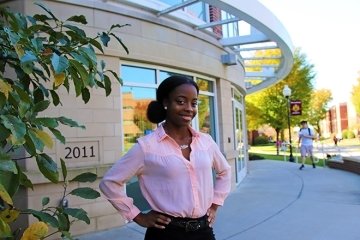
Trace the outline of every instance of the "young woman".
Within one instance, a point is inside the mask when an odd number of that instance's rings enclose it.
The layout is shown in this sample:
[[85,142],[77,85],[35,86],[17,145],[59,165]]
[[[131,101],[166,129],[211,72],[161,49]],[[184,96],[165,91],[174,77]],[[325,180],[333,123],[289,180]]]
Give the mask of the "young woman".
[[[181,76],[171,76],[163,81],[157,90],[156,99],[148,105],[147,114],[149,121],[160,125],[151,133],[138,139],[137,143],[121,158],[113,166],[105,175],[100,184],[101,191],[117,210],[128,220],[133,220],[139,225],[147,228],[144,240],[193,240],[215,240],[212,226],[215,220],[217,208],[222,205],[230,190],[231,184],[231,168],[210,135],[199,132],[193,129],[190,124],[197,113],[197,108],[199,89],[196,83],[191,79]],[[125,184],[134,174],[138,177],[141,190],[143,195],[151,207],[149,212],[143,213],[133,204],[133,200],[125,194]],[[213,169],[216,175],[214,183]]]

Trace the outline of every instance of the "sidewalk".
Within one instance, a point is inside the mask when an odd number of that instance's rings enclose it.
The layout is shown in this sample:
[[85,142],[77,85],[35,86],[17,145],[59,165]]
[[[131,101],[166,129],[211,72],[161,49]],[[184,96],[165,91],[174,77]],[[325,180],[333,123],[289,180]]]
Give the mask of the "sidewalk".
[[[219,211],[214,229],[217,240],[331,240],[360,240],[360,176],[355,174],[339,170],[318,167],[314,169],[307,165],[303,171],[298,170],[298,164],[286,162],[265,160],[250,161],[248,175],[234,192],[230,194],[223,207]],[[79,240],[100,240],[104,239],[121,240],[143,240],[145,229],[138,226],[133,222],[125,226],[107,231],[79,236]]]

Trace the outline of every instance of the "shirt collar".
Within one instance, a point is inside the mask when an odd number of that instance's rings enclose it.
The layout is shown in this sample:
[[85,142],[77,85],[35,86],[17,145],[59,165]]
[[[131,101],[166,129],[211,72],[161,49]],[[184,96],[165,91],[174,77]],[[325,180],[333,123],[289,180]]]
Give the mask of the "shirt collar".
[[[158,142],[162,141],[164,139],[168,136],[165,131],[163,127],[164,122],[162,122],[162,124],[161,122],[156,130],[157,136],[157,138]],[[191,133],[193,137],[198,138],[200,135],[201,134],[189,125],[188,128]]]

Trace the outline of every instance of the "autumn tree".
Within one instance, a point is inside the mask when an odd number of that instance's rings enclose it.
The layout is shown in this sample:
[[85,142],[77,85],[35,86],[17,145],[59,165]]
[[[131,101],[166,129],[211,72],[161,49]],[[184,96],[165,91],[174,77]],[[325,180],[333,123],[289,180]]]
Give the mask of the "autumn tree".
[[330,90],[328,89],[318,89],[320,90],[316,90],[312,93],[309,112],[308,122],[312,124],[318,133],[321,137],[321,134],[320,121],[326,117],[326,113],[328,109],[328,104],[332,99],[332,94]]
[[[247,125],[255,127],[264,124],[268,124],[275,129],[277,142],[279,139],[280,132],[287,128],[287,99],[284,97],[282,92],[285,85],[288,85],[292,91],[290,98],[302,101],[302,110],[306,117],[308,116],[311,97],[313,87],[313,83],[312,81],[315,76],[313,69],[313,65],[308,62],[305,54],[301,53],[299,48],[294,52],[294,63],[291,71],[286,78],[274,85],[264,90],[250,95],[246,97]],[[291,121],[292,125],[298,123],[303,116],[298,116],[294,117],[291,117]]]
[[359,115],[360,115],[360,77],[358,77],[356,85],[353,85],[351,95],[351,99],[353,104],[355,108],[356,113]]

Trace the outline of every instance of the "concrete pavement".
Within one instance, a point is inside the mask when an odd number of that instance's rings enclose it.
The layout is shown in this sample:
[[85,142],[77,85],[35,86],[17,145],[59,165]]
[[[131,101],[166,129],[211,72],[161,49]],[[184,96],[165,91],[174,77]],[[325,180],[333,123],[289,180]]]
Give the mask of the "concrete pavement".
[[[249,173],[236,190],[231,193],[224,205],[219,210],[214,230],[217,240],[340,240],[360,240],[360,175],[339,170],[319,167],[315,169],[307,165],[304,170],[300,171],[297,164],[286,162],[266,160],[249,161]],[[122,227],[101,232],[78,236],[80,240],[118,239],[123,240],[143,240],[145,229],[133,223]]]

